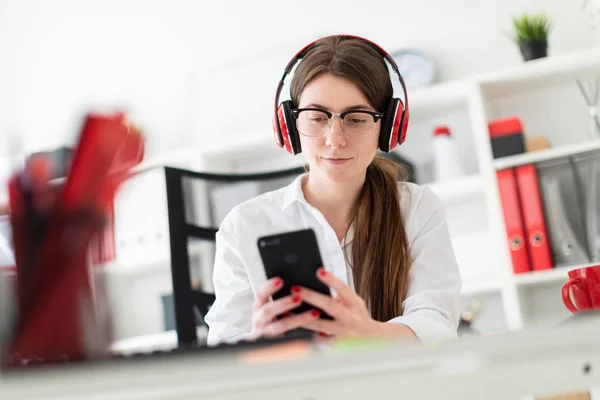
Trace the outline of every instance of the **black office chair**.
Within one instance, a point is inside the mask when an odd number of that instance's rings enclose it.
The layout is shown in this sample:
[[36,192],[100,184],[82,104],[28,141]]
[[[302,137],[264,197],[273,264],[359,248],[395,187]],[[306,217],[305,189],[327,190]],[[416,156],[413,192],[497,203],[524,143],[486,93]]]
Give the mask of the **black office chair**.
[[[198,172],[170,167],[165,167],[169,233],[175,326],[177,333],[179,347],[193,347],[198,346],[196,327],[204,323],[203,319],[215,299],[214,294],[206,292],[202,287],[193,288],[190,272],[190,255],[188,241],[195,239],[214,243],[220,220],[229,208],[257,194],[283,187],[305,171],[304,167],[299,167],[275,172],[248,174],[219,174]],[[202,193],[206,196],[202,199],[203,209],[210,211],[202,218],[198,218],[197,196],[193,189],[194,183],[203,182]],[[214,199],[209,192],[233,188],[227,193],[228,207],[218,206],[223,204],[224,199]],[[248,193],[247,187],[243,188],[243,184],[254,183],[253,193]],[[231,195],[235,194],[236,184],[239,189],[239,197],[232,200]],[[202,222],[197,221],[204,218]]]

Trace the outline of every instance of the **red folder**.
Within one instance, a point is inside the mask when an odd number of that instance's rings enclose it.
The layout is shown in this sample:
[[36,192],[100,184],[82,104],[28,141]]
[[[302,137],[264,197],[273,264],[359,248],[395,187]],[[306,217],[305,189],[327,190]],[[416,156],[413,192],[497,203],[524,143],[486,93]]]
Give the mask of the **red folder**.
[[532,270],[541,270],[552,269],[553,263],[546,229],[545,218],[538,183],[537,171],[533,164],[519,166],[515,170],[519,192],[522,213],[528,251]]
[[525,242],[524,228],[521,216],[521,211],[517,184],[514,169],[504,169],[497,172],[498,185],[502,206],[507,236],[508,243],[511,255],[514,274],[530,272],[529,259]]

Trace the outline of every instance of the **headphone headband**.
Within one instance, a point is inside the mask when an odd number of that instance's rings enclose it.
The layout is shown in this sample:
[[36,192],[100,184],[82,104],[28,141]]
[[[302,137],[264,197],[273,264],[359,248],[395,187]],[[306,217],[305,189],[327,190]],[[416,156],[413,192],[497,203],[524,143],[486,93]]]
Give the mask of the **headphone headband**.
[[[326,38],[331,37],[351,38],[363,41],[370,45],[379,52],[382,57],[389,63],[399,79],[402,89],[404,97],[403,112],[408,113],[408,95],[405,83],[396,63],[393,59],[390,54],[377,44],[365,38],[353,35],[344,34],[340,35],[333,35],[324,37],[317,39],[303,47],[288,63],[278,84],[275,96],[273,126],[275,133],[275,137],[277,144],[281,147],[283,144],[283,137],[281,127],[281,122],[288,122],[286,121],[280,121],[278,117],[279,99],[285,83],[285,79],[294,67],[306,54],[310,50],[314,47],[317,42]],[[403,141],[406,128],[405,126],[402,137],[397,138]],[[405,115],[401,116],[401,123],[405,122]],[[389,149],[395,147],[390,144]]]

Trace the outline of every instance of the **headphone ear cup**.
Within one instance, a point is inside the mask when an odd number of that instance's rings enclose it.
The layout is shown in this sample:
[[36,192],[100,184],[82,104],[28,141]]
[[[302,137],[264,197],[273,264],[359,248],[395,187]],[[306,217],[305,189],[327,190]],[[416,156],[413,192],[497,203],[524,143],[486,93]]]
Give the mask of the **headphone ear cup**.
[[379,149],[384,152],[389,152],[395,148],[397,143],[398,131],[399,126],[396,126],[396,123],[401,116],[402,115],[397,115],[400,110],[398,110],[400,104],[402,104],[399,98],[392,98],[387,107],[381,120],[379,140]]
[[279,148],[283,148],[283,139],[282,134],[283,126],[282,128],[279,121],[280,109],[281,111],[281,106],[279,106],[273,116],[272,121],[272,126],[274,137],[276,144]]
[[402,145],[406,138],[406,137],[410,115],[409,109],[403,107],[403,117],[402,117],[400,126],[399,131],[400,136],[398,140],[398,145]]
[[395,114],[392,128],[392,132],[390,142],[390,151],[396,148],[398,144],[400,144],[403,139],[401,134],[404,124],[405,111],[403,102],[400,99],[396,98],[395,107]]
[[278,118],[281,129],[283,143],[283,147],[291,154],[297,154],[301,152],[301,148],[299,136],[294,117],[291,111],[292,109],[292,101],[287,100],[282,102],[278,108]]

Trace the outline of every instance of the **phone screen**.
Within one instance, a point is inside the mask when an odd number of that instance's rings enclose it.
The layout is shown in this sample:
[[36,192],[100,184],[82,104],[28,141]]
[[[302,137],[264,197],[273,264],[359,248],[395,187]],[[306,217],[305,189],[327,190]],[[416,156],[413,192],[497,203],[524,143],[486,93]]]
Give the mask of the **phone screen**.
[[[310,229],[302,229],[263,237],[259,238],[257,243],[266,273],[267,278],[281,277],[284,283],[283,288],[273,295],[274,300],[291,294],[291,287],[295,285],[302,286],[327,295],[331,295],[329,287],[318,280],[316,273],[317,269],[324,266],[314,231]],[[316,308],[308,303],[303,303],[291,312],[299,313]],[[321,310],[321,318],[331,319],[332,318]]]

